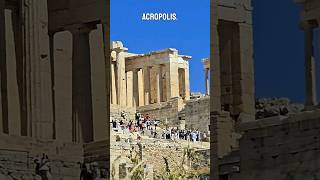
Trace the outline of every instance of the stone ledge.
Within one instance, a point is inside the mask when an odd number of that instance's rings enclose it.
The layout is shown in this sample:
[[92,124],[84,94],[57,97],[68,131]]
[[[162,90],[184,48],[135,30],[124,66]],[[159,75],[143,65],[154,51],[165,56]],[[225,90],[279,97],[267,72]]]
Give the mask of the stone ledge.
[[239,125],[239,127],[238,127],[240,131],[244,131],[258,129],[274,126],[277,126],[285,124],[294,123],[302,121],[316,119],[320,119],[320,109],[312,111],[307,111],[292,115],[288,116],[290,117],[284,116],[278,116],[262,119],[250,122],[246,122]]

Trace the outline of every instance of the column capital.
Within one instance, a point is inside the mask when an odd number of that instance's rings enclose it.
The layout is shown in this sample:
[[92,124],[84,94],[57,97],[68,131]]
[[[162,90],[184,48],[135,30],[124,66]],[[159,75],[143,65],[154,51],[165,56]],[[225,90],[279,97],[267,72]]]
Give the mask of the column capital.
[[124,47],[122,42],[120,41],[112,41],[110,46],[111,50],[112,50],[118,53],[125,52],[129,51],[128,50],[128,48]]

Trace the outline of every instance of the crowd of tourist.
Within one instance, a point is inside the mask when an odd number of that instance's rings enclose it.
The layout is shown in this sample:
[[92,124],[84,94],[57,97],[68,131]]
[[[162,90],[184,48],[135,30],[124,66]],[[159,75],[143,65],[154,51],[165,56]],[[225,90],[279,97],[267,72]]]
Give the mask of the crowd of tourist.
[[[199,131],[200,130],[181,129],[177,127],[171,127],[159,128],[160,121],[152,118],[148,113],[144,115],[140,113],[136,113],[135,116],[135,120],[128,120],[128,118],[125,112],[121,112],[121,118],[117,120],[115,119],[114,118],[111,122],[112,124],[112,128],[116,131],[121,131],[125,134],[133,133],[134,132],[138,132],[138,134],[145,135],[149,135],[150,137],[171,140],[184,140],[196,142],[194,141],[200,141],[207,138],[206,134]],[[141,140],[141,136],[137,135],[137,140]]]
[[206,134],[201,132],[197,130],[180,129],[176,127],[171,127],[169,128],[163,129],[162,137],[163,139],[182,140],[186,140],[195,142],[196,141],[201,141],[201,140],[206,138]]

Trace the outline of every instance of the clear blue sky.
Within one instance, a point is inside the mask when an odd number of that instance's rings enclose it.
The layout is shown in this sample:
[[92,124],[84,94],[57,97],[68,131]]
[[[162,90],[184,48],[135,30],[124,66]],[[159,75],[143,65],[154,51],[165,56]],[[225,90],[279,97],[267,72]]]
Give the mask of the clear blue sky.
[[[190,69],[190,84],[192,92],[205,92],[204,81],[204,73],[201,59],[209,57],[210,51],[210,31],[209,27],[210,19],[210,0],[127,0],[123,1],[117,0],[111,0],[111,13],[110,17],[111,21],[111,40],[121,40],[128,49],[129,47],[129,52],[138,53],[145,53],[151,51],[172,47],[178,49],[179,54],[189,55],[193,58],[189,61]],[[178,21],[142,21],[141,17],[144,12],[177,13]]]
[[288,97],[294,101],[304,102],[304,33],[298,28],[300,9],[298,5],[294,4],[293,0],[267,0],[269,1],[253,0],[254,10],[253,16],[254,30],[254,49],[256,89],[256,96],[261,97]]
[[[191,92],[199,91],[204,92],[204,74],[201,62],[201,59],[209,56],[210,49],[209,44],[209,10],[209,0],[129,0],[123,1],[115,0],[111,0],[111,40],[122,40],[130,52],[141,53],[170,47],[178,49],[180,53],[193,56],[193,58],[190,62],[190,74]],[[288,97],[294,101],[304,102],[304,43],[303,32],[298,29],[299,13],[299,7],[290,0],[254,0],[253,3],[254,10],[253,14],[254,32],[254,48],[255,70],[256,97]],[[141,21],[141,16],[143,12],[176,12],[178,16],[178,21],[171,22],[155,21]],[[318,85],[320,85],[320,78],[318,78]],[[319,62],[317,66],[320,70]]]

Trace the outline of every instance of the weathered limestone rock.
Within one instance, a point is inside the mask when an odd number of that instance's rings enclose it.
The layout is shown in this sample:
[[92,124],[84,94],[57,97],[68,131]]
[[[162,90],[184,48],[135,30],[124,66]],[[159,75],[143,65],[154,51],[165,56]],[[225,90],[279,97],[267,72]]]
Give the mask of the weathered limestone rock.
[[211,130],[209,130],[210,120],[210,98],[208,97],[203,97],[205,98],[200,98],[195,100],[191,100],[187,101],[185,107],[184,106],[186,124],[186,128],[189,129],[197,129],[202,132],[207,132]]
[[285,98],[261,98],[256,100],[256,119],[261,119],[274,116],[287,116],[293,114],[299,113],[300,112],[304,109],[304,105],[303,104],[291,103],[289,99]]

